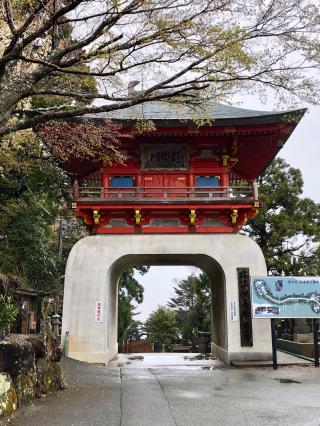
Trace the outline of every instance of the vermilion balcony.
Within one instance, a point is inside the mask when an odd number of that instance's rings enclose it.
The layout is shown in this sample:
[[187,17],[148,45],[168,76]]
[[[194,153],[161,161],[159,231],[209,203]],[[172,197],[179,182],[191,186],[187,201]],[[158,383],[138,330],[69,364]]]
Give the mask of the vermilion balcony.
[[157,204],[172,202],[191,202],[218,203],[225,202],[229,203],[240,202],[250,203],[258,200],[258,195],[257,186],[255,183],[251,186],[204,187],[158,187],[144,188],[140,187],[126,188],[95,187],[91,186],[79,186],[76,181],[74,185],[73,197],[75,201],[85,201],[97,203],[109,204],[120,203],[127,204],[131,202],[136,203],[142,203],[149,202]]
[[246,221],[255,214],[259,206],[257,186],[255,183],[245,186],[241,185],[208,187],[191,186],[171,187],[158,186],[150,187],[113,187],[93,186],[91,182],[85,182],[80,185],[75,181],[73,195],[74,200],[73,208],[76,215],[84,220],[85,224],[90,227],[92,233],[158,233],[162,232],[166,233],[199,232],[215,233],[220,232],[237,232]]

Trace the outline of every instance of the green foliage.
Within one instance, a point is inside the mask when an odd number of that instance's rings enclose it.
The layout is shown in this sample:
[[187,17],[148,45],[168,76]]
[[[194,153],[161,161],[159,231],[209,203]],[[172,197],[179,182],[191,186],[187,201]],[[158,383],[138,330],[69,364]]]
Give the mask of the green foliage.
[[[80,94],[82,93],[87,94],[97,94],[97,83],[94,77],[85,75],[71,75],[69,74],[65,75],[63,74],[55,77],[50,76],[42,80],[38,84],[33,87],[38,90],[42,90],[49,86],[52,87],[58,87],[60,91],[74,91]],[[31,102],[32,108],[36,109],[39,108],[51,108],[65,105],[70,107],[72,101],[69,97],[63,96],[56,94],[58,95],[40,95],[32,97]],[[88,102],[80,96],[75,103],[71,105],[84,106]],[[79,66],[74,69],[78,71],[88,72],[90,70],[85,66]]]
[[[67,256],[72,245],[79,237],[82,231],[77,222],[71,218],[66,203],[69,199],[69,179],[60,169],[35,134],[31,132],[23,132],[7,139],[0,155],[0,232],[1,237],[0,242],[0,272],[5,275],[13,275],[25,282],[26,286],[43,288],[47,290],[61,285]],[[59,231],[62,232],[63,247],[59,247]]]
[[12,2],[11,2],[13,7],[17,13],[24,13],[29,12],[34,8],[38,6],[41,1],[42,0],[12,0]]
[[278,274],[285,273],[285,275],[319,275],[320,212],[320,206],[310,199],[301,197],[303,189],[303,180],[300,170],[291,167],[282,159],[276,158],[259,179],[259,199],[264,204],[259,214],[248,222],[245,232],[257,242],[263,251],[267,264],[268,270]]
[[183,341],[186,345],[189,341],[193,341],[194,330],[205,331],[209,331],[210,329],[211,318],[210,314],[211,308],[211,284],[209,278],[205,273],[202,273],[198,276],[193,274],[177,283],[177,285],[174,289],[175,294],[168,303],[169,307],[175,310],[178,329],[182,336]]
[[120,278],[119,285],[118,308],[118,342],[122,342],[126,340],[132,340],[133,336],[139,335],[138,328],[139,324],[134,319],[135,303],[139,304],[143,302],[144,287],[134,278],[134,269],[138,271],[142,275],[148,271],[149,267],[140,266],[135,268],[130,268],[124,271]]
[[0,330],[3,330],[8,328],[15,320],[16,316],[17,316],[19,311],[19,307],[13,302],[11,297],[10,296],[0,295]]
[[159,306],[156,311],[151,314],[145,323],[144,328],[148,336],[148,339],[161,345],[169,345],[177,336],[176,313],[173,309],[168,308],[164,306]]
[[143,333],[143,325],[140,321],[134,320],[133,319],[131,323],[129,326],[126,331],[126,340],[131,341],[138,341],[140,340]]

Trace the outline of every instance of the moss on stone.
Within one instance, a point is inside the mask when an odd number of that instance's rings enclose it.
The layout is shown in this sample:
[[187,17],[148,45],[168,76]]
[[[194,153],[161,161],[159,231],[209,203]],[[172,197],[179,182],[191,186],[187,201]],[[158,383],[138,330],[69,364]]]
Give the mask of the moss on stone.
[[30,402],[35,398],[36,394],[36,387],[37,379],[35,371],[31,371],[24,374],[20,374],[14,381],[16,389],[18,401],[18,406],[22,405],[22,404]]
[[61,390],[66,389],[66,383],[60,366],[58,363],[42,360],[37,361],[37,385],[38,391],[43,394],[47,394],[47,393]]
[[5,416],[9,416],[11,414],[16,410],[17,406],[17,395],[11,379],[9,375],[5,374],[0,374],[0,418]]
[[54,391],[63,390],[67,387],[63,373],[59,364],[55,362],[49,362],[49,365],[47,377],[48,384],[50,388],[50,391]]
[[5,408],[1,415],[1,408],[0,411],[0,415],[7,416],[11,415],[16,409],[17,407],[17,396],[16,392],[14,388],[10,388],[7,394]]
[[40,397],[45,394],[65,389],[66,385],[65,380],[60,365],[56,361],[60,361],[61,353],[57,339],[53,336],[24,336],[12,335],[1,342],[0,347],[0,381],[0,417],[7,416],[13,413],[17,407],[30,402],[36,397]]

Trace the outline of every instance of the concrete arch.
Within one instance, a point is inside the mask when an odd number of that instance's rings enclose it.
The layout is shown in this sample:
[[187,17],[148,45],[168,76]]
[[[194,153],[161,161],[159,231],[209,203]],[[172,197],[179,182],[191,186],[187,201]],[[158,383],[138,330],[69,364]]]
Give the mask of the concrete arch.
[[[195,265],[205,271],[215,285],[213,295],[213,334],[212,351],[225,362],[237,359],[269,359],[271,352],[270,330],[268,320],[253,320],[253,347],[241,347],[239,319],[231,322],[230,313],[230,301],[238,301],[237,267],[249,267],[251,275],[266,275],[266,268],[264,258],[260,249],[253,240],[241,235],[187,235],[103,235],[87,237],[79,241],[73,248],[69,256],[66,270],[63,321],[63,339],[67,331],[69,335],[68,356],[82,361],[106,363],[117,354],[117,284],[124,267],[141,264],[158,265]],[[96,302],[101,302],[103,307],[103,318],[101,322],[95,322]]]

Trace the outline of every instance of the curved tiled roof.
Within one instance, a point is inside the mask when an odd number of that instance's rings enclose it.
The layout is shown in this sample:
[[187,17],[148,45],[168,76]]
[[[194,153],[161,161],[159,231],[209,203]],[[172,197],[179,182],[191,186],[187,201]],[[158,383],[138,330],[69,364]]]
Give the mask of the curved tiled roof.
[[121,121],[127,121],[143,119],[151,120],[159,122],[166,122],[191,121],[197,119],[211,119],[217,121],[224,121],[244,119],[251,122],[270,122],[277,121],[282,117],[290,113],[302,113],[306,110],[284,111],[263,111],[246,109],[222,104],[211,104],[207,103],[200,107],[193,107],[186,105],[176,104],[163,101],[152,101],[137,105],[127,108],[105,113],[90,114],[86,115],[87,118],[98,119],[110,118]]
[[[231,138],[228,134],[235,132],[239,137],[239,145],[237,154],[238,162],[234,165],[233,172],[237,175],[249,179],[255,178],[267,167],[289,137],[304,113],[305,109],[286,111],[261,111],[247,109],[220,104],[203,104],[203,107],[193,108],[186,105],[179,105],[163,101],[155,101],[133,106],[129,108],[114,111],[85,115],[87,119],[99,122],[110,118],[118,122],[123,126],[124,132],[133,128],[136,120],[142,119],[151,120],[155,123],[156,130],[137,135],[137,138],[150,138],[154,141],[158,141],[157,136],[183,137],[188,136],[198,138],[202,137],[209,138],[212,143],[213,137],[205,133],[211,128],[215,128],[220,135],[219,143],[226,143],[226,139]],[[85,176],[97,169],[97,164],[85,159],[81,164],[76,159],[64,164],[64,169],[74,176]],[[196,126],[202,128],[204,133],[200,136],[200,132],[188,132]],[[201,124],[196,120],[211,119],[211,122],[205,121]]]

